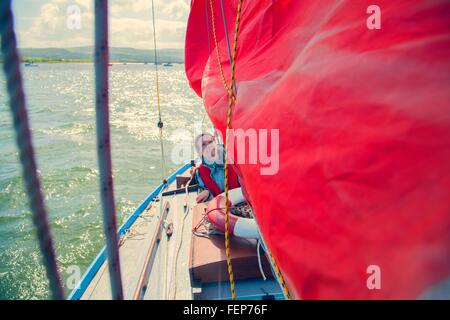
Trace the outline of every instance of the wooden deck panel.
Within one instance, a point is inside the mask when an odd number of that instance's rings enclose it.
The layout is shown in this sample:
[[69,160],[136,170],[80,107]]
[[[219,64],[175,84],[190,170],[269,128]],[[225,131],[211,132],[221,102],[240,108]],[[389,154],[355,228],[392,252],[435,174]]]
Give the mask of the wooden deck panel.
[[167,224],[173,223],[173,236],[168,239],[164,231],[150,276],[148,288],[146,293],[144,299],[148,300],[165,299],[192,299],[192,292],[190,282],[188,265],[191,236],[192,211],[195,204],[196,192],[190,192],[187,198],[188,208],[186,215],[184,209],[185,195],[169,196],[171,208],[167,220]]
[[[124,299],[132,299],[135,291],[150,244],[157,226],[160,212],[160,202],[152,202],[152,206],[149,210],[145,210],[137,219],[126,235],[124,240],[119,249],[122,279],[124,294]],[[112,298],[111,293],[107,261],[105,261],[93,279],[80,300],[108,300]],[[179,197],[184,204],[184,194],[174,196],[164,197],[163,204],[169,197],[171,204],[171,209],[169,213],[169,218],[177,205]],[[164,241],[161,241],[162,246],[158,249],[157,262],[159,259],[160,253],[165,254]],[[157,286],[164,287],[161,282],[161,273],[157,277]],[[176,181],[169,186],[168,190],[172,190],[176,188]],[[191,193],[190,200],[195,199],[195,193]],[[162,239],[166,238],[164,229]],[[178,261],[182,261],[181,252]],[[185,230],[191,231],[189,227],[185,227]],[[189,220],[188,224],[191,224],[188,216],[185,220]],[[151,281],[150,287],[153,286]],[[159,272],[163,273],[161,269]]]
[[[132,299],[140,273],[140,266],[144,263],[147,251],[150,245],[152,237],[158,221],[159,211],[159,202],[153,204],[152,208],[141,215],[135,222],[129,232],[124,236],[125,240],[119,249],[122,280],[125,299]],[[111,293],[108,266],[107,260],[102,266],[88,287],[81,299],[98,300],[111,299]]]
[[[210,235],[210,238],[198,237],[194,237],[191,245],[192,247],[191,251],[190,268],[193,280],[201,283],[229,281],[229,277],[225,249],[225,240],[223,235]],[[252,279],[256,279],[261,278],[257,254],[257,241],[254,239],[247,239],[235,237],[230,237],[230,253],[235,280]],[[198,204],[195,208],[191,226],[195,226],[203,217],[206,204]],[[270,264],[265,254],[261,251],[261,264],[266,276],[270,278],[272,276]]]

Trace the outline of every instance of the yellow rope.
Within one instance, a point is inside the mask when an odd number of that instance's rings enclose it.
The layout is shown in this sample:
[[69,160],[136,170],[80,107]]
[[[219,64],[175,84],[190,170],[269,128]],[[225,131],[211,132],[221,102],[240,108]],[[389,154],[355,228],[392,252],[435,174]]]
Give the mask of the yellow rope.
[[[233,49],[233,52],[231,62],[231,83],[229,89],[227,87],[230,98],[227,115],[227,122],[226,137],[225,150],[228,151],[229,130],[231,126],[232,107],[236,100],[235,94],[233,89],[235,85],[235,63],[237,51],[237,46],[239,31],[241,14],[242,10],[242,0],[239,0],[237,10],[235,30]],[[228,190],[229,192],[228,179],[228,154],[226,154],[225,161],[225,230],[225,240],[227,260],[230,279],[230,283],[232,296],[233,301],[236,297],[234,285],[234,277],[232,269],[229,244],[229,197]]]
[[[235,85],[235,62],[237,50],[237,46],[239,31],[242,8],[242,0],[239,0],[237,10],[235,30],[232,59],[231,57],[231,82],[230,87],[226,86],[230,97],[228,106],[225,150],[227,153],[229,136],[228,132],[231,127],[231,123],[232,107],[236,100],[234,91],[233,89]],[[225,234],[225,245],[228,269],[230,281],[231,292],[232,300],[235,300],[236,296],[234,281],[234,278],[231,261],[229,239],[229,196],[228,173],[228,155],[226,152],[225,161]],[[216,39],[215,38],[216,46],[216,52],[219,53]],[[220,66],[221,73],[223,74],[222,67]]]
[[275,260],[271,254],[267,251],[270,258],[272,262],[273,267],[275,272],[276,273],[282,287],[282,289],[287,300],[292,300],[292,296],[281,272]]
[[154,52],[155,74],[157,100],[158,119],[159,118],[158,124],[161,153],[161,170],[162,180],[165,184],[165,176],[166,171],[165,164],[165,157],[163,139],[163,125],[161,113],[161,107],[160,90],[158,70],[158,64],[159,62],[157,58],[157,50],[156,33],[155,18],[154,1],[152,0],[151,4],[152,6],[152,14],[153,30]]
[[[229,94],[230,99],[228,104],[226,133],[225,150],[228,151],[228,132],[231,127],[232,106],[236,103],[236,97],[233,89],[235,85],[235,62],[237,51],[237,46],[239,31],[243,0],[239,0],[237,10],[234,39],[233,48],[233,52],[231,62],[231,83],[229,87],[225,78],[222,66],[218,44],[216,35],[213,2],[210,0],[212,23],[212,29],[220,75],[225,88]],[[228,163],[228,157],[226,154],[225,159],[225,239],[225,246],[230,283],[232,299],[235,300],[236,296],[232,266],[231,262],[229,242],[229,208]],[[288,300],[292,299],[291,293],[273,256],[269,253],[271,261],[281,285],[285,296]]]

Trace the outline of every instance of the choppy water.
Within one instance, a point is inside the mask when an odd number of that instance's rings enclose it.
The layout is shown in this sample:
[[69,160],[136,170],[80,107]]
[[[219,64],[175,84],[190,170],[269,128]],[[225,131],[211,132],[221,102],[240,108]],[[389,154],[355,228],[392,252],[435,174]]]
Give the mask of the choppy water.
[[[93,74],[93,64],[41,64],[36,68],[23,68],[27,99],[35,147],[57,252],[67,293],[70,291],[66,282],[69,274],[64,271],[70,266],[77,265],[84,271],[103,245],[103,237],[98,187],[98,176],[95,140],[95,121]],[[154,82],[154,65],[114,65],[110,70],[110,96],[113,164],[115,183],[116,206],[120,224],[161,180],[159,138],[155,105]],[[7,102],[4,77],[1,73],[0,78],[0,299],[42,299],[48,297],[47,284],[23,186],[9,108]],[[173,144],[183,139],[182,134],[173,132],[179,127],[194,131],[194,122],[206,122],[200,100],[189,87],[185,77],[183,64],[169,68],[161,67],[161,101],[166,134],[164,138],[167,158]],[[167,161],[168,168],[172,171],[179,165]]]

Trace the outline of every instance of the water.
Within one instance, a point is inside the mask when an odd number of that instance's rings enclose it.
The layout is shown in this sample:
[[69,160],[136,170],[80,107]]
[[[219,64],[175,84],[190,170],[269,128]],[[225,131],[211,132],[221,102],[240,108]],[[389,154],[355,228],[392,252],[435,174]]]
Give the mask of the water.
[[[66,292],[69,293],[67,267],[78,266],[84,272],[103,245],[103,236],[98,187],[98,176],[95,137],[95,121],[93,71],[93,64],[41,64],[36,68],[23,68],[25,86],[34,143],[57,253]],[[112,147],[116,203],[119,225],[161,180],[161,158],[154,88],[155,75],[153,65],[115,65],[110,68],[110,94]],[[40,255],[23,186],[9,107],[7,101],[4,76],[0,74],[0,299],[48,299],[47,282]],[[183,139],[183,133],[173,133],[179,127],[193,132],[195,123],[206,123],[200,100],[188,86],[183,65],[160,69],[162,117],[164,121],[166,157],[169,158],[172,146]],[[174,170],[179,166],[167,160],[168,171]]]

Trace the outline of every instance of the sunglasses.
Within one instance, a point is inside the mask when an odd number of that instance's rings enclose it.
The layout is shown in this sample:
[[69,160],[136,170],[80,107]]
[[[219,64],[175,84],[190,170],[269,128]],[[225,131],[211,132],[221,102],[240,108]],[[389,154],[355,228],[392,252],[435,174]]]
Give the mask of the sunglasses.
[[202,142],[202,146],[203,150],[205,148],[210,144],[214,142],[214,139],[210,139],[208,140],[203,140]]

